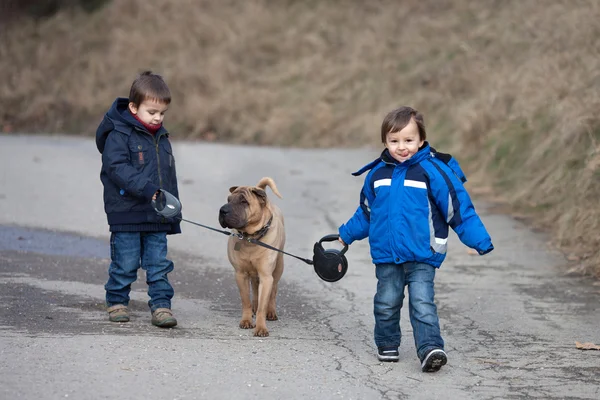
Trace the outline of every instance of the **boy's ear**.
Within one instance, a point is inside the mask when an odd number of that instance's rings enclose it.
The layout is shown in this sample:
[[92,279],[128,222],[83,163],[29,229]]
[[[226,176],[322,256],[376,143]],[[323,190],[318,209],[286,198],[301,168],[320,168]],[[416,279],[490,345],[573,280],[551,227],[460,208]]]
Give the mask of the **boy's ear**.
[[136,115],[138,111],[138,107],[132,102],[129,102],[128,107],[130,111],[132,114]]

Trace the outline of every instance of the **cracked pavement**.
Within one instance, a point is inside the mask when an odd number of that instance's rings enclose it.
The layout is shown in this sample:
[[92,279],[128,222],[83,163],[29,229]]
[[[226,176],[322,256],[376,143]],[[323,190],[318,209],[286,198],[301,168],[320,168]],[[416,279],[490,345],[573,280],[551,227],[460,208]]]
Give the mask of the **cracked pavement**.
[[[483,257],[470,255],[454,234],[451,238],[449,255],[436,276],[436,299],[449,362],[439,373],[425,374],[420,371],[407,312],[402,312],[403,339],[398,363],[378,363],[372,336],[373,325],[372,302],[376,283],[366,241],[353,244],[348,252],[349,268],[347,275],[337,283],[322,282],[307,264],[287,256],[278,298],[279,321],[268,322],[269,338],[253,338],[251,330],[238,329],[241,308],[233,271],[227,259],[225,236],[182,222],[183,234],[169,238],[170,257],[175,261],[175,270],[170,276],[176,292],[172,306],[180,324],[173,330],[152,327],[142,271],[132,289],[132,322],[125,324],[108,323],[103,304],[109,248],[99,175],[100,157],[92,139],[54,136],[0,135],[0,399],[107,399],[111,398],[218,399],[600,399],[600,351],[576,350],[574,341],[600,343],[600,286],[587,279],[563,274],[565,258],[545,247],[545,237],[478,201],[474,202],[492,237],[497,250]],[[174,145],[184,218],[218,228],[217,211],[225,201],[230,186],[255,184],[263,176],[273,176],[284,199],[271,198],[285,214],[288,252],[310,258],[315,240],[334,231],[355,211],[362,180],[349,174],[378,155],[379,150],[307,150],[235,146],[175,141]]]

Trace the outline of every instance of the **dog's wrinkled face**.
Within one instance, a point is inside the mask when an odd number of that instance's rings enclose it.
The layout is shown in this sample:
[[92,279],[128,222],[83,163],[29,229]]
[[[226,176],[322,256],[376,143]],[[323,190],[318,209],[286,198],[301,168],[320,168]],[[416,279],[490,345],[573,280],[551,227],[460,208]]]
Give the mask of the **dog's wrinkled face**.
[[219,223],[224,228],[242,229],[248,227],[261,221],[261,217],[263,212],[263,208],[266,206],[267,198],[265,191],[255,187],[243,186],[241,187],[230,187],[230,194],[227,199],[227,203],[220,208],[219,215]]

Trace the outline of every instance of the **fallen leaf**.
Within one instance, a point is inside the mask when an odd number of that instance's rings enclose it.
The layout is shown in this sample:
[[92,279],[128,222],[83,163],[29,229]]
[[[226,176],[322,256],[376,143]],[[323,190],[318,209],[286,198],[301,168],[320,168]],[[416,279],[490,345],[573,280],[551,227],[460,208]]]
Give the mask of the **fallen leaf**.
[[594,344],[590,342],[582,343],[575,341],[576,348],[583,350],[600,350],[600,346]]

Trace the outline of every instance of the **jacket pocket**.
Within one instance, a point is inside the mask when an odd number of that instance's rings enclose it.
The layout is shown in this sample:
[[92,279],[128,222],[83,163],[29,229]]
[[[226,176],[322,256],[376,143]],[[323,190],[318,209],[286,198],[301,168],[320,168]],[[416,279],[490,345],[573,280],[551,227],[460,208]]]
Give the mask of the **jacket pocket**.
[[143,167],[145,165],[149,162],[148,155],[149,149],[147,145],[139,143],[130,143],[129,146],[130,159],[133,166]]

